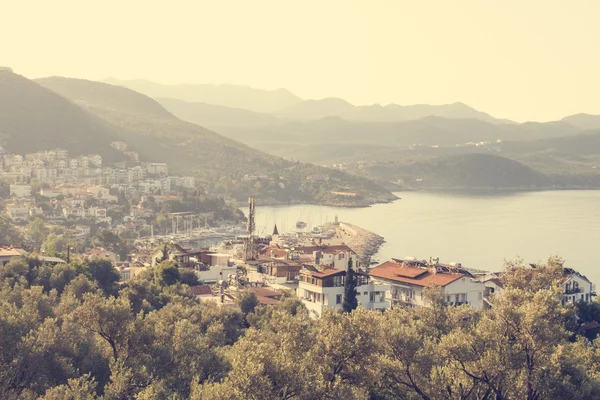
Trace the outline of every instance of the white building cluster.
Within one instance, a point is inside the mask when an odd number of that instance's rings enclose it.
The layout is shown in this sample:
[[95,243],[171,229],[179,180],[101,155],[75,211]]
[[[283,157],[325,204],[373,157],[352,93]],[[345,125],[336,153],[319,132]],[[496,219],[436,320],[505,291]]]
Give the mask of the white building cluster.
[[[189,177],[169,176],[169,169],[167,163],[139,162],[139,156],[133,162],[125,163],[122,167],[104,166],[101,155],[93,154],[74,157],[69,157],[68,151],[64,149],[53,149],[23,155],[0,152],[0,182],[17,185],[29,183],[33,179],[53,185],[68,184],[77,184],[100,185],[116,189],[122,193],[131,193],[137,190],[145,194],[155,194],[173,191],[177,187],[192,189],[196,187],[195,178]],[[113,142],[111,146],[127,154],[127,144],[123,142]],[[22,194],[16,193],[16,197],[27,197]]]

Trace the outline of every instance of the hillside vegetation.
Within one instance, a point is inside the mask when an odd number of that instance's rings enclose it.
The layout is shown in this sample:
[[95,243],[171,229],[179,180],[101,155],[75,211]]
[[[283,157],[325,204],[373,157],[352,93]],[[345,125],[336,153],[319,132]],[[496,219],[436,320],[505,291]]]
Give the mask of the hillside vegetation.
[[[118,128],[119,136],[146,161],[167,162],[172,172],[181,175],[191,175],[200,179],[206,187],[219,193],[233,195],[240,200],[254,194],[264,202],[290,203],[305,202],[344,205],[365,205],[392,200],[396,197],[382,188],[365,180],[319,167],[303,166],[262,152],[194,124],[179,120],[154,100],[127,88],[83,80],[54,77],[37,80],[41,84],[84,108],[87,112]],[[317,186],[306,186],[305,181],[310,174],[302,173],[307,169],[317,169],[322,174],[334,174],[336,178],[322,182]],[[358,194],[354,198],[336,200],[323,193],[343,190]],[[261,189],[265,186],[270,186],[272,190],[267,193]],[[261,176],[260,182],[246,177]],[[303,188],[299,192],[292,189]]]
[[599,314],[600,305],[561,305],[562,269],[553,259],[534,272],[519,265],[508,265],[501,281],[505,292],[492,298],[493,308],[476,310],[467,305],[447,307],[441,290],[428,287],[423,295],[428,307],[399,307],[383,312],[360,307],[345,313],[329,310],[319,319],[312,319],[301,301],[293,293],[285,292],[277,305],[261,306],[255,294],[240,288],[232,292],[236,301],[220,305],[216,302],[200,302],[188,285],[190,273],[171,262],[160,263],[126,282],[118,283],[119,275],[108,260],[76,261],[51,267],[33,257],[12,259],[0,272],[0,398],[8,400],[108,400],[117,399],[270,400],[345,399],[349,400],[448,399],[480,400],[485,399],[600,399],[600,351],[598,339],[589,340],[577,333],[579,325]]
[[77,106],[65,98],[30,80],[6,70],[0,70],[0,145],[9,150],[20,154],[59,147],[67,149],[72,155],[99,154],[109,161],[122,159],[122,155],[110,147],[110,142],[119,138],[120,130],[116,127]]
[[407,187],[416,188],[422,187],[431,188],[496,188],[513,189],[540,188],[550,185],[550,180],[542,174],[516,161],[492,154],[474,154],[469,154],[439,157],[424,160],[372,163],[362,169],[361,173],[367,176],[377,177],[391,182],[403,181]]

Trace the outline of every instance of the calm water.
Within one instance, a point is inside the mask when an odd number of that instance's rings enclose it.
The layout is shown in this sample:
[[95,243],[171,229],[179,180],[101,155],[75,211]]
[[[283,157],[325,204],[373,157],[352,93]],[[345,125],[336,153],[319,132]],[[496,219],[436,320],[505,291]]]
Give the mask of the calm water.
[[281,231],[295,230],[296,220],[305,221],[310,227],[330,221],[337,215],[340,221],[354,224],[383,236],[386,241],[378,255],[381,260],[409,256],[421,258],[439,257],[442,262],[460,262],[467,267],[489,270],[498,270],[502,267],[504,259],[512,259],[518,256],[531,263],[545,260],[552,255],[558,255],[566,259],[566,264],[585,274],[595,283],[600,283],[600,259],[596,259],[600,252],[600,191],[548,191],[501,194],[402,192],[396,194],[403,199],[390,204],[376,205],[370,208],[354,209],[305,205],[293,206],[262,207],[257,204],[257,229],[260,234],[270,234],[275,221]]

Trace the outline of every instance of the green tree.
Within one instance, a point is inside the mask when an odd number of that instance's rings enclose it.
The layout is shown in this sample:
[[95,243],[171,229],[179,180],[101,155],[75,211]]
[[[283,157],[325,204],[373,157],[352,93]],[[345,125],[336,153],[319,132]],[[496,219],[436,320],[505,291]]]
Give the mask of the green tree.
[[14,227],[5,213],[0,213],[0,244],[16,245],[22,242],[22,237],[19,233]]
[[344,296],[342,306],[343,311],[347,313],[355,310],[358,306],[357,294],[356,290],[357,284],[357,279],[353,269],[352,260],[353,259],[349,258],[344,285]]
[[117,283],[120,279],[120,275],[109,260],[99,259],[95,259],[88,262],[88,267],[91,277],[106,294],[116,294],[117,290]]
[[46,238],[48,236],[49,230],[45,225],[45,223],[43,219],[39,217],[35,217],[27,226],[27,233],[30,239],[33,243],[36,249],[40,249],[42,243]]
[[245,290],[243,291],[239,291],[237,295],[237,301],[240,307],[243,314],[247,315],[253,312],[259,304],[258,298],[255,293],[250,291]]
[[200,284],[198,277],[194,270],[190,269],[185,269],[185,268],[179,270],[180,278],[179,276],[179,281],[183,284],[185,284],[191,286],[195,286]]
[[120,298],[105,298],[96,293],[88,293],[83,296],[83,301],[80,307],[75,310],[73,316],[74,321],[89,332],[97,335],[100,342],[104,344],[113,362],[119,362],[119,356],[126,357],[127,353],[130,334],[130,330],[133,325],[134,318],[130,311],[129,303]]
[[88,374],[74,379],[69,379],[67,384],[54,387],[46,391],[45,395],[39,398],[41,400],[94,400],[98,398],[95,391],[96,389],[96,383],[92,377]]
[[153,269],[154,275],[154,282],[160,286],[169,286],[174,285],[179,282],[180,278],[180,274],[179,269],[174,261],[163,261],[155,266]]

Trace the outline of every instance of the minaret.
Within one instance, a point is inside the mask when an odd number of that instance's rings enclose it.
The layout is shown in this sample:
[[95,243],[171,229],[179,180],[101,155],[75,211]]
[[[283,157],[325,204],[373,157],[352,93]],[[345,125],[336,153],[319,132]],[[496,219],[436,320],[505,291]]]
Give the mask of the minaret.
[[275,223],[274,228],[274,230],[273,231],[270,245],[274,245],[278,243],[279,239],[279,235],[277,226]]

